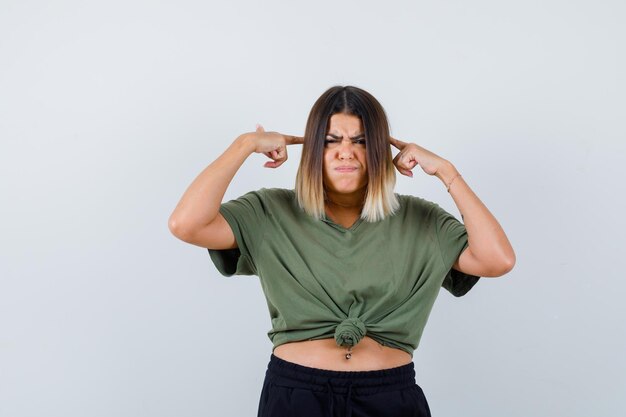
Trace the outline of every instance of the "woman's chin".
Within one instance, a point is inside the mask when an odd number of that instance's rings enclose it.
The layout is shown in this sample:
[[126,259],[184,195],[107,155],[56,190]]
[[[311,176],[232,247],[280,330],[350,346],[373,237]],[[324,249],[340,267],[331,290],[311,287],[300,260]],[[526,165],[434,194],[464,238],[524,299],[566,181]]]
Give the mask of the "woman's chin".
[[345,185],[332,187],[330,190],[335,193],[342,194],[352,194],[356,193],[360,191],[364,191],[364,187],[360,187],[353,184],[349,184],[351,185]]

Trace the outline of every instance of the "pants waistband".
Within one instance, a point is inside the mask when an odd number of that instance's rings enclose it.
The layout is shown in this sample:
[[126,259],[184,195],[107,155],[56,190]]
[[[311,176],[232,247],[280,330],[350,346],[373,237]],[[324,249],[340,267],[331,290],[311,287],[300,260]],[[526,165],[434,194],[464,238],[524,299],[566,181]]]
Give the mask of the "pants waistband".
[[361,371],[342,371],[328,370],[309,367],[283,360],[272,353],[270,359],[267,372],[274,380],[283,378],[289,381],[290,385],[322,391],[326,390],[329,384],[333,386],[333,392],[344,393],[351,389],[363,394],[407,388],[415,385],[415,371],[413,362],[397,367],[379,370]]

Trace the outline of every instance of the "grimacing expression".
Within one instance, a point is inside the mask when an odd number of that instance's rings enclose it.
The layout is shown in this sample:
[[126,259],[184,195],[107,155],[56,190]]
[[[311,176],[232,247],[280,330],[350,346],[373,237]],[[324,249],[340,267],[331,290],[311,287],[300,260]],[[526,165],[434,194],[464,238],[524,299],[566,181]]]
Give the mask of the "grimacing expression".
[[326,189],[331,192],[343,194],[353,193],[366,187],[368,182],[365,136],[361,119],[353,115],[338,113],[331,116],[328,131],[325,139],[323,165],[323,180]]

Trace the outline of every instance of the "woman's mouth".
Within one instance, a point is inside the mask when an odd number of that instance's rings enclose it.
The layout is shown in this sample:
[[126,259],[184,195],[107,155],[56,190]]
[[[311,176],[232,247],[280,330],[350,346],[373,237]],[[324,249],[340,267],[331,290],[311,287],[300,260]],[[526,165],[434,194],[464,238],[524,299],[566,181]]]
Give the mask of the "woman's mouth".
[[342,166],[343,167],[339,167],[335,168],[336,171],[343,172],[349,172],[356,171],[357,169],[356,167]]

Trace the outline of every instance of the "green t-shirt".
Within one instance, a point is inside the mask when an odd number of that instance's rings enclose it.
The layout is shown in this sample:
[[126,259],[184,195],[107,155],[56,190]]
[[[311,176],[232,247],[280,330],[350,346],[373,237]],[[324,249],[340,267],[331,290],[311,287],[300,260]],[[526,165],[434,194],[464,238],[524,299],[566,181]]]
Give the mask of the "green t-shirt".
[[366,335],[384,345],[401,349],[412,355],[418,344],[435,300],[442,286],[456,296],[465,295],[480,278],[450,269],[467,244],[467,233],[464,225],[438,205],[418,197],[397,194],[401,206],[395,214],[377,222],[369,222],[360,218],[348,229],[326,218],[317,221],[298,206],[294,190],[275,188],[263,188],[222,204],[220,211],[232,229],[239,248],[222,250],[208,249],[211,258],[219,272],[224,276],[241,275],[258,275],[267,303],[273,328],[267,333],[274,347],[288,342],[332,338],[341,346],[354,345]]

